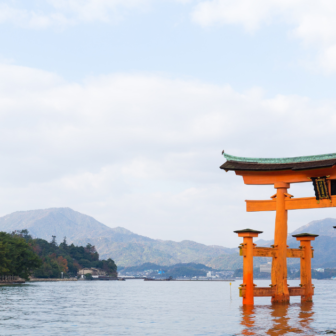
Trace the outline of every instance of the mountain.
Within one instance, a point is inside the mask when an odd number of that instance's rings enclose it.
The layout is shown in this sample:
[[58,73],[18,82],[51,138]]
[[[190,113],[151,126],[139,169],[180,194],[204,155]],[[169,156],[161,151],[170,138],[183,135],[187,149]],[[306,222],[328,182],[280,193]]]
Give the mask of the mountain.
[[[21,211],[10,214],[0,218],[0,231],[11,232],[15,230],[28,229],[33,236],[50,241],[53,234],[60,243],[65,235],[68,242],[77,245],[85,245],[89,242],[96,247],[102,259],[112,258],[120,266],[132,266],[141,265],[148,262],[161,265],[172,265],[180,263],[199,263],[215,269],[234,269],[242,267],[242,259],[238,254],[236,248],[227,248],[220,246],[210,246],[187,240],[180,242],[158,240],[139,235],[121,227],[111,228],[88,216],[75,211],[69,208],[52,208],[43,210]],[[312,262],[313,267],[336,267],[336,230],[332,227],[336,225],[336,219],[328,218],[323,220],[313,221],[289,234],[288,245],[293,248],[300,246],[295,238],[291,237],[292,234],[305,232],[319,234],[319,236],[312,244],[315,250]],[[270,246],[274,241],[259,240],[255,242],[258,246]],[[254,258],[254,265],[257,266],[266,262],[267,258]],[[299,259],[289,259],[289,264],[299,264]]]
[[27,211],[21,211],[10,214],[0,218],[0,228],[2,231],[11,232],[15,230],[28,229],[32,235],[42,239],[51,240],[51,234],[63,239],[65,235],[69,241],[73,241],[76,238],[84,236],[104,235],[110,228],[92,218],[92,217],[84,215],[69,208],[51,208],[51,209]]
[[336,237],[336,230],[332,227],[336,225],[336,219],[330,218],[325,218],[327,219],[320,220],[316,220],[309,223],[292,232],[290,235],[306,232],[309,233],[317,234],[321,236]]
[[191,241],[176,242],[172,241],[157,240],[142,236],[120,227],[115,228],[111,228],[99,222],[93,218],[75,211],[69,208],[53,208],[41,210],[21,211],[10,214],[0,218],[0,231],[10,232],[17,230],[28,229],[31,235],[35,237],[51,240],[52,235],[56,236],[59,243],[65,235],[68,243],[73,243],[76,245],[86,245],[88,242],[95,246],[102,259],[112,258],[118,266],[130,266],[139,265],[148,262],[164,265],[170,265],[180,263],[188,263],[192,262],[205,264],[217,269],[223,269],[230,268],[234,265],[241,264],[240,258],[238,258],[237,249],[232,249],[219,246],[209,246]]
[[[336,268],[336,230],[332,227],[336,225],[336,219],[330,218],[325,218],[327,219],[313,221],[302,227],[292,232],[291,235],[305,232],[320,235],[312,243],[314,250],[314,257],[312,260],[312,267],[331,268]],[[288,242],[290,247],[297,247],[298,243],[294,237],[289,237]]]

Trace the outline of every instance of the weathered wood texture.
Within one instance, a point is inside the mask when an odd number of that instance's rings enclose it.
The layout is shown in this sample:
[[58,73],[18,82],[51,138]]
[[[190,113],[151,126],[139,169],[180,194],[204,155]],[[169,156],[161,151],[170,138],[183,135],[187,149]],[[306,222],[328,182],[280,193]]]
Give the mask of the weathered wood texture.
[[254,296],[256,297],[260,297],[273,296],[275,293],[275,289],[271,287],[255,287],[254,290]]
[[289,287],[289,295],[292,296],[303,296],[305,293],[305,289],[302,287]]
[[[294,248],[292,249],[288,248],[287,251],[287,258],[299,258],[303,257],[303,251],[300,249],[294,249]],[[313,253],[312,256],[313,258]]]
[[[253,257],[277,257],[278,248],[266,247],[254,247],[253,250]],[[287,248],[287,258],[299,258],[303,257],[303,250],[298,248],[298,249],[292,248],[294,249]],[[239,246],[240,252],[240,256],[245,256],[246,254],[246,250],[243,246]],[[313,249],[312,252],[312,256],[311,256],[313,259]]]
[[253,256],[256,257],[277,257],[277,252],[279,251],[275,248],[267,247],[255,247],[253,251]]
[[[254,297],[272,297],[275,293],[275,287],[254,287],[253,292]],[[304,296],[305,294],[305,288],[303,287],[288,287],[289,292],[289,296]],[[246,295],[246,291],[245,287],[240,287],[239,290],[239,295],[240,297],[244,297]]]

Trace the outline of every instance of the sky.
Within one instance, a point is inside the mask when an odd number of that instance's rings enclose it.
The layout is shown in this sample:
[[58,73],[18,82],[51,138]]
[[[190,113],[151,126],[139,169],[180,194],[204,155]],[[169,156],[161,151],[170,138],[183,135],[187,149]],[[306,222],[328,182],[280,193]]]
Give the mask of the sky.
[[[267,199],[275,193],[273,186],[245,186],[241,177],[218,168],[226,161],[221,154],[222,150],[231,155],[253,157],[286,157],[332,153],[336,152],[336,2],[329,0],[146,0],[0,0],[0,216],[19,211],[57,207],[68,207],[93,217],[111,227],[120,226],[142,235],[163,240],[193,240],[204,244],[234,247],[241,242],[232,231],[248,227],[264,231],[260,238],[273,239],[275,213],[245,213],[245,199]],[[335,209],[296,210],[289,213],[289,232],[311,221],[336,216]],[[312,183],[291,185],[289,192],[296,197],[314,196]]]

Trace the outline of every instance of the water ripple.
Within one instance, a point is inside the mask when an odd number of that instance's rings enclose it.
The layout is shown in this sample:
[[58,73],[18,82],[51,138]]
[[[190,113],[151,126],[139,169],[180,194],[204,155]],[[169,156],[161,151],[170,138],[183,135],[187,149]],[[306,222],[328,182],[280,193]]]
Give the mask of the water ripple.
[[[300,297],[292,297],[290,305],[270,305],[270,298],[255,298],[256,304],[253,308],[242,307],[241,300],[238,296],[238,281],[231,286],[226,282],[149,282],[132,280],[124,282],[74,282],[30,283],[18,286],[0,288],[1,301],[0,312],[0,335],[44,335],[79,335],[88,334],[96,336],[107,335],[192,335],[198,336],[209,335],[213,336],[252,335],[321,335],[336,334],[336,321],[334,317],[336,302],[336,281],[315,281],[315,290],[314,303],[300,304]],[[260,286],[268,286],[269,281],[254,281]],[[298,281],[290,281],[291,286],[298,286]]]

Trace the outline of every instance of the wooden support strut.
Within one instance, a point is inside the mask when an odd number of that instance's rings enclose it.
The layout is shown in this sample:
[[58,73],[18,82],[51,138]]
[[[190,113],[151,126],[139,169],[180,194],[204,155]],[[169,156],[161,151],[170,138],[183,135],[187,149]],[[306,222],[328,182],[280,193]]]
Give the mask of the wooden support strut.
[[[277,255],[278,249],[274,247],[260,247],[254,246],[253,249],[253,257],[277,257]],[[302,258],[304,254],[303,250],[299,248],[298,249],[294,248],[287,248],[287,258]],[[240,256],[242,256],[246,255],[246,250],[244,246],[244,244],[243,244],[239,246],[239,252]],[[311,258],[313,258],[313,249],[311,249]]]
[[[275,287],[254,287],[254,297],[271,297],[275,295]],[[305,296],[306,290],[304,287],[290,287],[288,288],[289,292],[289,296],[301,296],[301,297]],[[245,288],[244,287],[240,287],[239,289],[239,293],[240,297],[244,297],[246,294]],[[312,288],[313,293],[314,295],[314,288]]]

